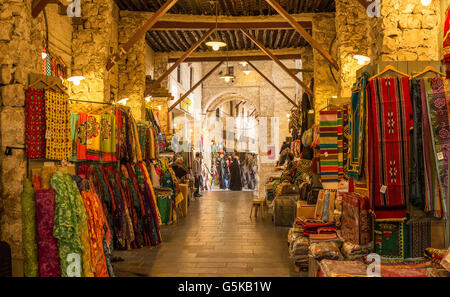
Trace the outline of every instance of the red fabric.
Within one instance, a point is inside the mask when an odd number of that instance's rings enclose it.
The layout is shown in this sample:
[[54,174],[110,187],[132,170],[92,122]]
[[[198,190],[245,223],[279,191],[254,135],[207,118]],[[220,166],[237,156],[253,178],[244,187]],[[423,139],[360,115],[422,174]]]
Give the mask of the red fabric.
[[39,273],[40,277],[56,277],[60,276],[59,257],[58,252],[57,241],[53,236],[53,230],[55,210],[55,193],[53,189],[48,190],[38,190],[35,195],[36,199],[36,212],[37,234]]
[[[369,129],[368,133],[369,157],[370,196],[372,205],[377,218],[406,218],[406,204],[408,193],[409,147],[409,141],[410,129],[413,125],[412,116],[412,110],[408,77],[401,78],[383,78],[371,80],[367,86],[368,102],[368,123]],[[380,191],[382,185],[387,187],[385,194]]]
[[45,100],[43,91],[40,89],[35,89],[29,88],[27,92],[26,111],[26,125],[25,130],[26,154],[28,158],[45,158],[46,141],[45,138],[46,127],[45,108]]

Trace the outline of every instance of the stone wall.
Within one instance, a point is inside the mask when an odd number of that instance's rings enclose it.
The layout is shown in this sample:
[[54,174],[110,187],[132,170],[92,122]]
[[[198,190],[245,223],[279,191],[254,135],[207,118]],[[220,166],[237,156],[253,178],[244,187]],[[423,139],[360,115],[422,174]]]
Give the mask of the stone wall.
[[[330,63],[315,49],[313,50],[314,62],[314,97],[315,119],[316,123],[318,123],[319,117],[319,110],[327,105],[328,100],[331,102],[333,96],[338,96],[338,85],[334,80],[330,72]],[[324,49],[329,52],[330,46],[336,37],[335,20],[335,13],[316,13],[313,18],[313,24],[312,37],[321,44]],[[337,57],[332,57],[337,61]],[[337,71],[335,75],[337,80]]]
[[371,48],[370,54],[371,58],[375,61],[435,61],[440,59],[439,54],[439,47],[442,45],[438,44],[440,28],[440,0],[433,0],[429,6],[425,7],[422,5],[420,0],[403,0],[399,1],[381,0],[381,18],[370,18],[369,44]]
[[[130,106],[133,114],[137,120],[143,119],[144,97],[146,78],[146,47],[145,36],[142,36],[131,48],[127,53],[119,62],[119,99],[128,98],[127,106]],[[120,11],[119,34],[119,44],[121,45],[127,42],[129,39],[142,24],[146,20],[145,15],[132,13],[125,11]]]
[[111,0],[83,0],[81,3],[81,24],[74,25],[72,45],[73,51],[73,60],[72,75],[82,75],[86,78],[81,82],[79,86],[71,85],[71,98],[84,100],[104,102],[110,95],[110,78],[111,72],[106,71],[106,64],[112,52],[117,52],[117,36],[114,36],[114,17],[117,16],[117,5]]
[[42,12],[35,20],[31,16],[31,0],[18,1],[14,0],[3,0],[0,9],[0,94],[1,98],[0,117],[0,174],[0,240],[6,242],[11,246],[13,261],[13,276],[23,276],[22,259],[22,235],[20,195],[23,187],[23,181],[26,176],[26,163],[24,155],[24,150],[14,149],[12,156],[7,156],[3,153],[7,146],[24,147],[25,143],[24,135],[25,121],[25,89],[28,84],[28,72],[40,73],[42,47],[45,34],[44,20]]
[[347,98],[351,97],[351,89],[356,79],[356,71],[363,66],[358,64],[357,60],[352,57],[355,55],[361,55],[368,56],[368,38],[367,33],[369,25],[369,18],[365,9],[358,1],[350,0],[336,0],[336,16],[335,20],[338,46],[338,63],[340,67],[339,74],[339,94],[336,94],[341,98]]

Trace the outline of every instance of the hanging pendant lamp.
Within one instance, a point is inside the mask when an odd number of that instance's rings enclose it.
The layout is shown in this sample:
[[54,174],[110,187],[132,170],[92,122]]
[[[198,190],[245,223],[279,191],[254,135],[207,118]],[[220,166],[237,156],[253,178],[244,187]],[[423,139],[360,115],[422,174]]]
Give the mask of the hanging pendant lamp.
[[226,67],[226,72],[225,74],[220,76],[220,78],[223,78],[227,84],[230,80],[231,80],[235,78],[235,77],[231,72],[230,74],[230,70],[228,64],[228,56],[227,54]]
[[[217,51],[222,47],[228,46],[227,45],[226,43],[219,40],[214,40],[212,41],[206,42],[206,45],[210,47],[215,51]],[[216,0],[215,4],[216,8],[216,34],[217,36],[218,20],[218,5],[217,0]]]

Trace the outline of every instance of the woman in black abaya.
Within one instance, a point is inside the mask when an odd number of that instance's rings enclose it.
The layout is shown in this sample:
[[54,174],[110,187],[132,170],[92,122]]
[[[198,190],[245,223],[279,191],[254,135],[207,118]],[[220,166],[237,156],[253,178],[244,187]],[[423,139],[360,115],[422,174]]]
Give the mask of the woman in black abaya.
[[230,167],[230,176],[231,174],[230,181],[230,190],[237,191],[241,191],[242,189],[241,171],[239,163],[237,158],[235,157],[231,166]]

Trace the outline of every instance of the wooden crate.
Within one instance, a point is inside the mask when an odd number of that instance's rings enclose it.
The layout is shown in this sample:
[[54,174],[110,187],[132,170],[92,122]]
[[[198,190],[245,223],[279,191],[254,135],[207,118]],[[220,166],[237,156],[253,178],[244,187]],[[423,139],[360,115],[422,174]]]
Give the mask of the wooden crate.
[[297,201],[297,217],[302,217],[309,218],[313,219],[316,206],[315,204],[308,204],[307,201],[306,201],[301,200]]

